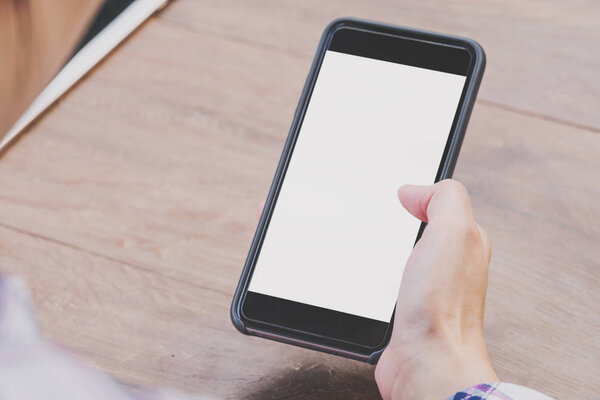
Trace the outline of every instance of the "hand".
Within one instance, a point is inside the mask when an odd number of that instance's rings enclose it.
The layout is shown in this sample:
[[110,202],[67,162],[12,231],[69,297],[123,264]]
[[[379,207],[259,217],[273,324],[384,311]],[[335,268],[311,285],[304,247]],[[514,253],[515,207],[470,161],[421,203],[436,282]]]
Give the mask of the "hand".
[[428,224],[421,238],[415,247],[406,265],[397,302],[392,337],[376,368],[375,377],[380,391],[384,399],[400,399],[441,400],[464,388],[481,383],[499,381],[490,363],[482,333],[488,270],[491,254],[491,245],[485,233],[474,219],[469,196],[464,186],[454,180],[445,180],[430,186],[402,186],[397,193],[402,204],[412,215]]

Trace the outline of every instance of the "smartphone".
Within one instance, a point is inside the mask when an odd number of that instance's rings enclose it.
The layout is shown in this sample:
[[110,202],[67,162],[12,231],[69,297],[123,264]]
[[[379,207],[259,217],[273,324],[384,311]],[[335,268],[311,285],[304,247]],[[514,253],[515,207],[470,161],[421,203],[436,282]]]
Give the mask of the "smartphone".
[[405,264],[424,226],[404,210],[396,196],[397,188],[403,184],[428,184],[451,177],[485,66],[485,55],[480,45],[468,39],[354,19],[340,19],[331,23],[324,32],[302,94],[231,308],[232,322],[240,332],[369,362],[376,363],[390,339],[397,296]]

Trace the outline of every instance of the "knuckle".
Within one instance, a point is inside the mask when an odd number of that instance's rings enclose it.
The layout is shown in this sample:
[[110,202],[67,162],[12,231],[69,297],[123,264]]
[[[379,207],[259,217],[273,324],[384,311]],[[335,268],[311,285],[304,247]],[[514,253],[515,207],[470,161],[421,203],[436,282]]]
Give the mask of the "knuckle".
[[469,243],[481,242],[481,237],[479,228],[476,222],[472,220],[468,221],[457,221],[454,223],[453,230],[456,235],[461,239]]
[[442,190],[445,192],[450,193],[462,198],[468,198],[469,196],[468,191],[464,185],[458,181],[451,179],[446,179],[436,183],[440,186],[440,190]]

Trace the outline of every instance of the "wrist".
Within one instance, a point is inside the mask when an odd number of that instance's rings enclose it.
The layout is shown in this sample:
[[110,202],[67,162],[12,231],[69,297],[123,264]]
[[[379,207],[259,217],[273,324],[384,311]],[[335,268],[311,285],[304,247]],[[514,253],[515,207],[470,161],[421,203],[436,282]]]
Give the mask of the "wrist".
[[425,400],[441,400],[464,388],[486,382],[496,382],[498,379],[490,363],[482,337],[473,339],[466,343],[450,343],[446,340],[428,340],[421,343],[404,344],[402,348],[392,344],[386,351],[377,367],[376,374],[377,382],[384,399],[400,400],[417,398]]

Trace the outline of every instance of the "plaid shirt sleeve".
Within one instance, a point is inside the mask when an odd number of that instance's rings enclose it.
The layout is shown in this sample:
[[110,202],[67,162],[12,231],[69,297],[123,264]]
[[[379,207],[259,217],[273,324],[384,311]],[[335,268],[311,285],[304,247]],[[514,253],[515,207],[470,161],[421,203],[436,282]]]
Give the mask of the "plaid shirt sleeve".
[[445,400],[552,400],[550,397],[525,387],[513,384],[503,383],[485,383],[470,387],[454,394]]

